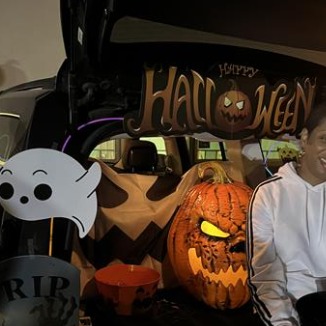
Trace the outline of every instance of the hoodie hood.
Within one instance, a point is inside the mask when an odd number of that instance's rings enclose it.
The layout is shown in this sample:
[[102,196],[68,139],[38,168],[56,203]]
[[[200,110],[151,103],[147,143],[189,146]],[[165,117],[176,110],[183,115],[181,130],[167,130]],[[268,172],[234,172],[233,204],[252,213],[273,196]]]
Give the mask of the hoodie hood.
[[292,197],[300,200],[294,204],[295,206],[300,207],[300,214],[303,214],[305,223],[305,231],[308,244],[315,243],[320,244],[326,231],[325,217],[326,212],[325,208],[326,204],[326,182],[324,182],[314,186],[302,179],[296,172],[296,162],[290,162],[281,167],[276,175],[282,177],[286,185],[286,190],[294,193]]
[[293,183],[297,183],[303,185],[308,189],[315,191],[320,191],[326,188],[326,182],[322,182],[322,183],[316,185],[312,185],[300,177],[297,173],[296,169],[297,163],[295,162],[289,162],[280,167],[276,175],[287,179],[288,182]]

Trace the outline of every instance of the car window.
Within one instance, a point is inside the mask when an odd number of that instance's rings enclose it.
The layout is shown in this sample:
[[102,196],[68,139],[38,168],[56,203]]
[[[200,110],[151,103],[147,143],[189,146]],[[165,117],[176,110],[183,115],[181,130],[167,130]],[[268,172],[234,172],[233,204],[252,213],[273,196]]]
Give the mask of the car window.
[[111,139],[113,140],[108,140],[101,143],[96,146],[92,151],[90,155],[90,157],[96,159],[101,160],[108,163],[115,163],[119,160],[121,155],[120,152],[120,140],[116,139]]
[[8,113],[0,113],[1,118],[0,121],[0,162],[2,164],[7,160],[12,153],[14,146],[16,146],[17,145],[15,140],[16,138],[16,132],[20,122],[20,117],[17,115],[12,114]]
[[164,141],[163,137],[141,137],[140,140],[146,140],[151,142],[155,144],[157,151],[158,154],[165,155],[167,154],[166,146]]
[[[120,159],[122,154],[121,145],[121,139],[112,139],[103,142],[97,145],[91,152],[90,157],[93,158],[104,161],[104,162],[113,164],[118,162]],[[158,154],[165,155],[167,154],[165,143],[163,137],[142,137],[141,140],[146,140],[154,143],[157,149]]]
[[299,157],[300,149],[299,141],[295,139],[281,140],[275,140],[263,139],[260,141],[263,160],[263,164],[264,164],[269,175],[273,175],[277,171],[279,167],[288,162],[293,161],[297,162]]
[[212,141],[204,141],[196,140],[195,143],[195,151],[196,155],[195,162],[197,162],[209,160],[227,160],[227,153],[226,146],[224,142]]

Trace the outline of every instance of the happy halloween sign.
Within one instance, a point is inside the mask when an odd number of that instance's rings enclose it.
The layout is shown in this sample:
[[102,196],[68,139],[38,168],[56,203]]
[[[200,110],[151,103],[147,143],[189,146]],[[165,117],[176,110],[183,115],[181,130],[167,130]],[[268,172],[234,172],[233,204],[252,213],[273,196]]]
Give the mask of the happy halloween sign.
[[253,135],[258,138],[266,137],[275,138],[283,134],[295,135],[299,133],[311,110],[316,91],[316,77],[299,77],[291,79],[267,78],[257,69],[247,66],[224,63],[216,65],[214,70],[209,75],[191,69],[187,70],[172,66],[166,68],[158,67],[144,67],[142,103],[139,113],[126,115],[124,123],[126,131],[132,136],[160,133],[166,135],[188,134],[202,132],[208,132],[224,139],[240,139]]

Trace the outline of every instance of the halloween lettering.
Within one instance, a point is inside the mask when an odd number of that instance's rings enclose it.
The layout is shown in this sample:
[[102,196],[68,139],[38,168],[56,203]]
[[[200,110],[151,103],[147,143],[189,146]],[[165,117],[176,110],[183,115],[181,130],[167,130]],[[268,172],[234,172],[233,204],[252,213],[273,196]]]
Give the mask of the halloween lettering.
[[[315,80],[308,77],[291,81],[286,80],[270,86],[264,78],[251,79],[223,78],[204,76],[193,70],[180,72],[177,67],[171,66],[167,69],[145,68],[143,94],[141,108],[138,116],[131,114],[125,116],[125,129],[130,135],[135,136],[160,132],[164,135],[182,134],[207,131],[219,137],[227,139],[239,139],[253,134],[257,137],[269,137],[273,138],[283,133],[294,134],[299,132],[311,109],[315,93],[316,84]],[[249,75],[249,68],[225,64],[220,66],[221,71],[226,75],[230,69],[237,74]],[[247,85],[245,91],[240,88],[243,84]],[[257,72],[251,69],[253,75]]]
[[0,283],[0,288],[5,295],[8,301],[12,301],[29,297],[31,295],[29,288],[32,288],[32,293],[33,297],[59,297],[59,290],[67,289],[70,284],[69,280],[63,277],[53,276],[33,276],[27,281],[30,283],[26,284],[26,279],[15,278],[4,281]]
[[[279,84],[271,93],[270,99],[267,106],[263,101],[266,87],[263,85],[257,88],[256,93],[258,99],[258,103],[255,117],[250,127],[248,128],[255,129],[262,128],[262,134],[275,136],[284,133],[294,134],[299,124],[299,113],[304,112],[303,120],[304,122],[310,113],[314,96],[315,84],[312,84],[309,79],[306,79],[304,83],[304,87],[298,82],[295,84],[296,88],[291,94],[288,90],[287,84],[283,83]],[[303,110],[299,110],[302,105]]]

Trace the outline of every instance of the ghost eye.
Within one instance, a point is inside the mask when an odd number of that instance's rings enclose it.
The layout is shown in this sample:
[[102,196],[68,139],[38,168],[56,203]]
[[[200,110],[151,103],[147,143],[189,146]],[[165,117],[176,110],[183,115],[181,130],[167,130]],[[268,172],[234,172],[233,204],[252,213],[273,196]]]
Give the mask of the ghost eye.
[[224,105],[225,107],[229,107],[232,103],[232,101],[227,97],[225,97],[224,100]]
[[242,110],[244,107],[244,101],[240,101],[236,103],[236,107],[240,110]]
[[14,194],[14,190],[13,186],[9,183],[5,182],[0,185],[0,197],[6,200],[10,199],[13,195]]
[[219,228],[211,223],[207,221],[203,221],[201,224],[201,231],[207,235],[216,237],[225,238],[229,237],[230,235],[230,234],[223,231]]
[[50,186],[46,184],[39,184],[41,185],[37,185],[34,190],[34,194],[37,199],[42,201],[46,200],[51,197],[52,193],[52,190]]

